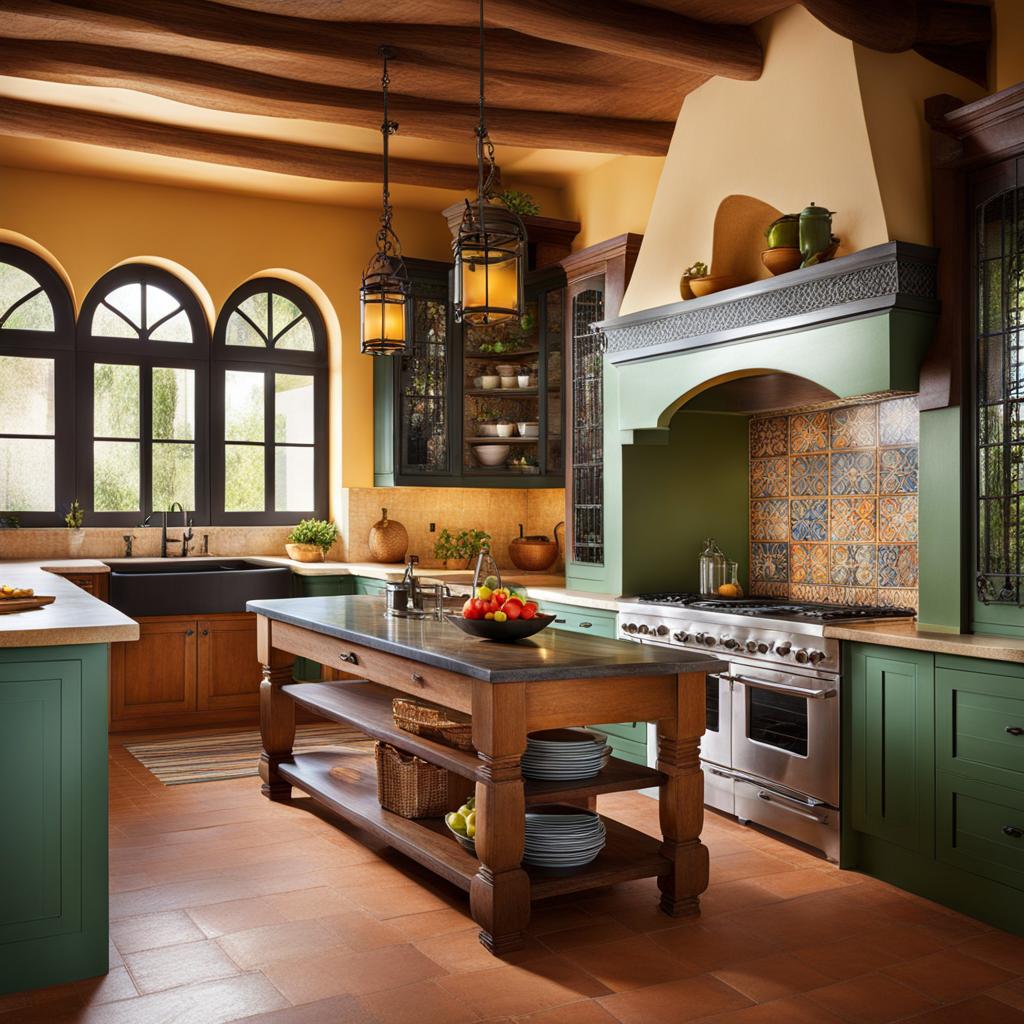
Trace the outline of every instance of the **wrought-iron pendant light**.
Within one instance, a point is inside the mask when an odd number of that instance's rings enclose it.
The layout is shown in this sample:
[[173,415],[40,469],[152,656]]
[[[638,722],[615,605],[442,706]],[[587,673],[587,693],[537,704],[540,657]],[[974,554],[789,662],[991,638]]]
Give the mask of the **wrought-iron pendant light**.
[[484,74],[484,3],[480,0],[480,87],[476,151],[478,171],[478,195],[472,203],[468,200],[454,244],[454,310],[456,319],[477,326],[496,324],[521,318],[523,310],[524,276],[526,259],[526,231],[519,215],[503,206],[491,203],[497,177],[493,145],[488,135],[485,117]]
[[411,289],[408,274],[401,256],[400,242],[393,228],[389,189],[389,137],[398,130],[398,123],[389,119],[388,112],[388,61],[393,52],[389,47],[381,47],[379,52],[383,60],[382,86],[383,100],[383,121],[381,125],[383,144],[383,200],[380,226],[376,238],[376,251],[363,273],[360,294],[361,332],[361,353],[372,355],[395,355],[407,351],[408,311]]

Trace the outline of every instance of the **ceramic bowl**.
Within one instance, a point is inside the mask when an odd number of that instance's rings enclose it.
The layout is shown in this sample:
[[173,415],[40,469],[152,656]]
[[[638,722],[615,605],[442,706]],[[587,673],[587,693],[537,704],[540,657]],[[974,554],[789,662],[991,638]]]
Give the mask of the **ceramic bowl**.
[[774,275],[789,272],[798,268],[802,260],[800,249],[795,247],[777,247],[761,251],[761,260],[764,266]]
[[510,423],[498,423],[496,426],[496,432],[498,437],[505,438],[509,438],[515,435],[516,428],[514,424]]
[[521,437],[539,437],[539,422],[535,421],[525,421],[517,423],[517,427]]
[[482,423],[478,425],[478,435],[484,437],[498,437],[498,425],[494,423]]
[[707,295],[740,285],[742,281],[734,275],[709,275],[709,276],[689,278],[689,285],[694,296],[699,298]]
[[497,375],[485,375],[480,378],[481,382],[481,387],[488,390],[493,389],[497,389],[501,383],[501,377]]
[[502,389],[511,389],[517,387],[517,377],[513,375],[506,376],[504,375],[499,378]]
[[499,642],[512,642],[537,634],[555,620],[555,615],[538,613],[530,620],[519,619],[500,622],[482,619],[466,620],[459,614],[446,614],[446,619],[453,625],[470,635]]
[[519,388],[526,388],[530,386],[530,374],[520,374],[516,377]]
[[499,364],[496,368],[498,374],[503,377],[515,376],[518,372],[518,366],[511,364]]
[[482,388],[483,376],[478,376],[473,378],[473,384],[474,388],[478,389]]
[[471,853],[475,855],[475,840],[452,829],[445,818],[445,825],[451,835],[458,841],[460,845]]
[[473,453],[479,463],[484,466],[500,466],[506,461],[510,452],[510,446],[506,444],[488,444],[473,446]]

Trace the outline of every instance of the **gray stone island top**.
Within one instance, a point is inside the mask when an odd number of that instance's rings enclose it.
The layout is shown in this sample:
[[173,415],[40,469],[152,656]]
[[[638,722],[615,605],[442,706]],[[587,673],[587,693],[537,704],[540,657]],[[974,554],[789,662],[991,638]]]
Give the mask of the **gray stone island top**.
[[384,600],[367,596],[338,596],[249,601],[246,609],[265,617],[480,680],[494,683],[724,671],[727,665],[714,657],[662,647],[577,634],[549,627],[529,639],[505,644],[469,636],[447,621],[390,617],[384,615]]

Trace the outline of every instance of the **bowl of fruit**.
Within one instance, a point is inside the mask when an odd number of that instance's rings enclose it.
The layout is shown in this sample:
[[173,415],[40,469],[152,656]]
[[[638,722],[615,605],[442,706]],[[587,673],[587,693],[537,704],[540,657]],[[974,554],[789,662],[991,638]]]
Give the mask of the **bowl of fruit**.
[[447,620],[467,634],[500,642],[511,642],[529,637],[543,630],[554,620],[555,615],[540,613],[537,602],[530,600],[524,591],[511,587],[503,587],[497,578],[489,576],[464,603],[461,612],[446,615]]
[[476,815],[474,796],[469,796],[466,801],[457,811],[449,812],[445,817],[445,823],[450,832],[461,845],[470,852],[475,854]]

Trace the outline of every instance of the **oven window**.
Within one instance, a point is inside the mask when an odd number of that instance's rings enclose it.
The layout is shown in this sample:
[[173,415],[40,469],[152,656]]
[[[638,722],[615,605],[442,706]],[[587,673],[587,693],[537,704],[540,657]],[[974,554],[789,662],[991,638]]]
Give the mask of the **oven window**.
[[706,730],[718,732],[720,728],[720,684],[718,676],[708,675],[706,679]]
[[801,756],[808,756],[808,699],[791,696],[748,686],[748,735],[751,740]]

